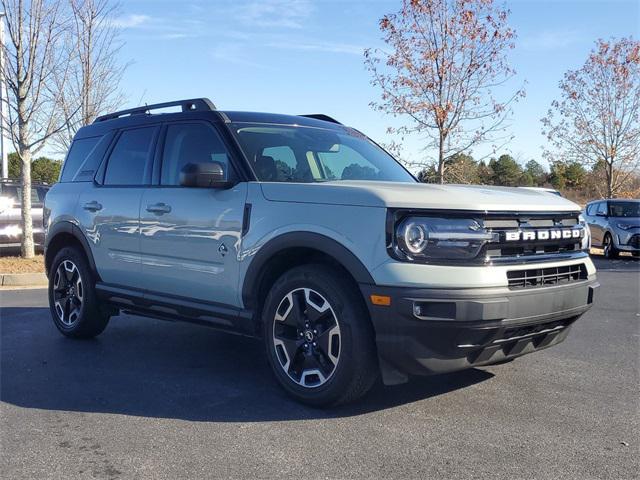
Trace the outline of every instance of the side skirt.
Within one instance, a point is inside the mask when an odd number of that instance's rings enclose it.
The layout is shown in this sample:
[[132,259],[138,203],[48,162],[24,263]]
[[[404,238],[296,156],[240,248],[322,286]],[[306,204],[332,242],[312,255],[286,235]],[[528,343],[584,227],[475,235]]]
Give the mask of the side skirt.
[[257,336],[257,330],[252,311],[231,306],[211,302],[199,301],[177,296],[166,295],[144,290],[97,282],[96,291],[99,299],[125,312],[163,320],[182,321],[204,325],[232,333],[254,337]]

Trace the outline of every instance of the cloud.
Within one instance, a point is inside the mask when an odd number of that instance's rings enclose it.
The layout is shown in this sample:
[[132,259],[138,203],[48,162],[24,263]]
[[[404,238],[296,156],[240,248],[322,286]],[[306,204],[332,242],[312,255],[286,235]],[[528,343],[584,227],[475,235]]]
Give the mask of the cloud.
[[123,16],[113,19],[113,27],[122,29],[138,27],[145,24],[149,23],[151,21],[151,17],[147,15],[137,14],[131,14]]
[[526,50],[551,50],[565,48],[582,40],[582,32],[570,29],[564,29],[562,30],[542,30],[532,35],[526,36],[522,39],[521,44]]
[[235,43],[219,43],[211,52],[211,57],[215,60],[235,65],[264,69],[266,66],[246,59],[245,54],[247,50]]
[[362,55],[364,51],[364,47],[358,45],[326,42],[318,42],[314,43],[289,41],[285,42],[270,42],[266,44],[267,47],[283,49],[289,50],[306,51],[324,52],[341,54]]
[[299,29],[303,27],[304,22],[311,14],[313,10],[313,6],[309,0],[258,0],[238,7],[237,12],[238,17],[241,22],[247,25],[257,27],[269,28],[273,27]]

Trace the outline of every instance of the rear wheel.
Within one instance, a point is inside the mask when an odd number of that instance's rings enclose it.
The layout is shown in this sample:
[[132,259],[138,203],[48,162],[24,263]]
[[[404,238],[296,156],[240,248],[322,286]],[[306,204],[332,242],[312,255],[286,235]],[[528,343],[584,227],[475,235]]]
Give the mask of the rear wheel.
[[101,310],[95,294],[95,282],[84,253],[73,247],[62,248],[55,257],[49,275],[49,301],[51,314],[55,325],[64,336],[75,338],[90,338],[98,335],[105,329],[110,317]]
[[603,245],[603,251],[605,257],[611,259],[615,259],[619,257],[619,250],[615,246],[611,234],[607,233],[604,238]]
[[373,330],[359,291],[349,282],[341,278],[341,273],[320,265],[309,265],[295,268],[284,274],[273,286],[265,302],[263,312],[264,336],[269,360],[276,378],[286,391],[299,401],[316,406],[329,406],[350,402],[364,395],[374,383],[378,375],[378,369]]

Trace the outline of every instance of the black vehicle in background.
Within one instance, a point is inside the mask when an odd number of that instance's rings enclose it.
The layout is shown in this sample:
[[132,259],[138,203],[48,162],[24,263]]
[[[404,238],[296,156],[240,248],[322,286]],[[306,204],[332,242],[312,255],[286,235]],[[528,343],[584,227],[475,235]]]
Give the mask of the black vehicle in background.
[[592,246],[603,248],[606,258],[617,258],[621,252],[629,252],[634,256],[640,256],[640,199],[610,199],[589,202],[585,209],[585,217],[592,233]]
[[[0,250],[4,250],[20,246],[22,236],[21,217],[21,208],[22,186],[21,182],[9,179],[0,179]],[[43,205],[46,194],[51,186],[46,184],[36,183],[32,183],[31,194],[34,243],[37,247],[42,247],[44,243]]]

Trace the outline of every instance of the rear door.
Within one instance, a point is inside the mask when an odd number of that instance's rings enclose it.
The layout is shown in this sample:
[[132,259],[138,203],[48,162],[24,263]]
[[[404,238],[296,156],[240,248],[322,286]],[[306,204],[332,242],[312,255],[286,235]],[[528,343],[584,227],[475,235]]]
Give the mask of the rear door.
[[119,131],[106,157],[96,175],[96,181],[88,186],[79,197],[77,216],[82,230],[90,244],[98,272],[105,283],[131,287],[141,287],[141,282],[139,211],[143,190],[150,183],[153,154],[160,126],[144,126]]
[[143,282],[146,289],[156,293],[232,306],[239,306],[238,285],[239,264],[238,260],[247,188],[246,182],[237,183],[230,189],[180,187],[180,171],[187,163],[218,162],[223,164],[229,179],[237,178],[227,147],[213,124],[205,121],[189,121],[168,124],[164,127],[163,138],[156,161],[159,166],[153,186],[146,189],[141,203],[141,251]]

